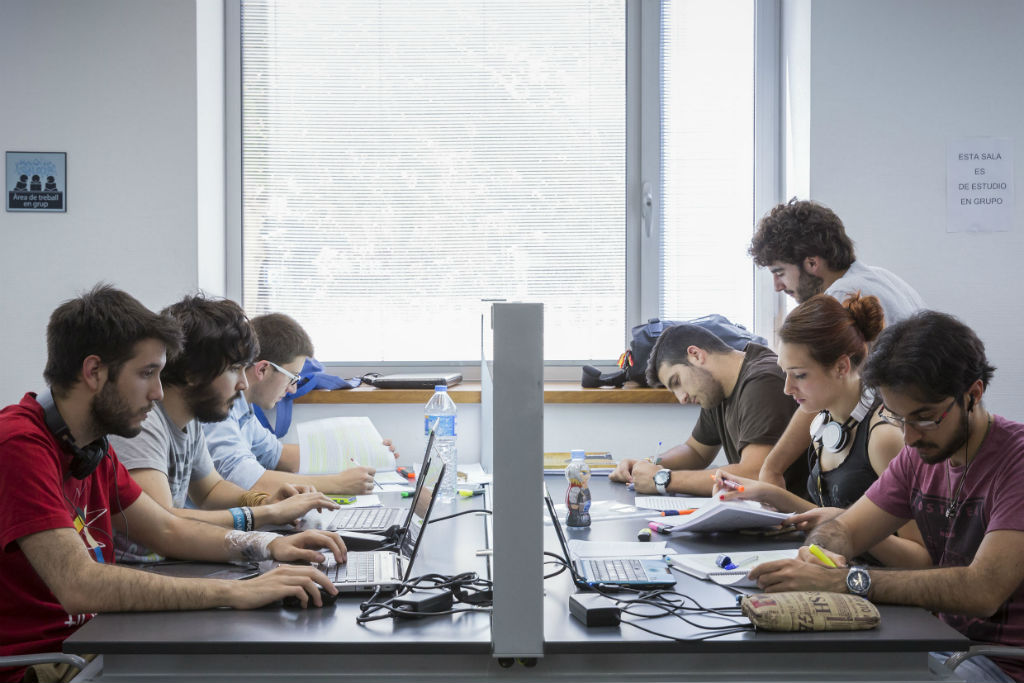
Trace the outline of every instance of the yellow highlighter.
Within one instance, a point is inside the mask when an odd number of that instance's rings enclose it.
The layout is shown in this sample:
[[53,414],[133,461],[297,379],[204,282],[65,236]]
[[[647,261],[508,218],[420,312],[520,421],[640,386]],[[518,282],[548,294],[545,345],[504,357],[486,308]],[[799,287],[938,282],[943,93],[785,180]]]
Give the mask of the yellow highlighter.
[[819,547],[812,543],[808,548],[808,551],[818,559],[826,566],[832,568],[836,568],[837,566],[833,560],[826,555]]

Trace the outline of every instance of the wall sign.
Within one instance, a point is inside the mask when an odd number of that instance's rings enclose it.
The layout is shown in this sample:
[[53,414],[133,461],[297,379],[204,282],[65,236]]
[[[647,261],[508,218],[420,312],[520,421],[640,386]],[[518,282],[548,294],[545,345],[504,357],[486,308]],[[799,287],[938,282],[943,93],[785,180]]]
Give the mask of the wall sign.
[[10,212],[66,212],[66,153],[32,152],[7,152],[6,154],[6,210]]
[[1008,138],[982,137],[955,139],[949,142],[947,164],[947,232],[984,232],[1007,231],[1012,229],[1015,204],[1012,155],[1014,142]]

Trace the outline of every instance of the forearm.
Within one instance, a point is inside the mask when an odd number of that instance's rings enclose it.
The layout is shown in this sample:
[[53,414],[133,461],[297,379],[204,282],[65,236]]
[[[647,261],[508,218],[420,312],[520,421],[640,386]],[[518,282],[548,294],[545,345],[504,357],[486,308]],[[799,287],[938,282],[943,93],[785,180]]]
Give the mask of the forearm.
[[256,482],[250,490],[255,491],[277,491],[285,484],[310,486],[319,491],[329,494],[340,494],[349,493],[338,481],[336,475],[304,475],[275,470],[266,470]]
[[232,582],[220,580],[196,580],[167,577],[127,567],[90,562],[78,573],[76,583],[67,593],[62,605],[69,614],[124,611],[161,611],[191,609],[202,609],[231,606]]
[[276,469],[280,471],[291,472],[298,472],[300,464],[300,450],[298,444],[283,444],[281,454]]
[[870,549],[871,555],[887,567],[903,569],[926,569],[934,567],[932,561],[926,549],[918,543],[909,539],[892,535],[888,537]]
[[[969,566],[900,571],[869,569],[872,584],[868,596],[872,602],[918,606],[934,611],[980,617],[990,617],[1006,599],[1002,596],[995,595],[983,578]],[[975,587],[970,590],[963,590],[967,586]]]
[[707,467],[708,463],[704,457],[694,449],[686,444],[680,444],[663,453],[658,464],[662,467],[674,470],[702,470]]
[[165,526],[155,526],[142,529],[137,533],[133,530],[133,536],[150,548],[167,557],[201,561],[222,562],[246,559],[240,549],[227,542],[229,531],[221,527],[182,517],[177,517]]

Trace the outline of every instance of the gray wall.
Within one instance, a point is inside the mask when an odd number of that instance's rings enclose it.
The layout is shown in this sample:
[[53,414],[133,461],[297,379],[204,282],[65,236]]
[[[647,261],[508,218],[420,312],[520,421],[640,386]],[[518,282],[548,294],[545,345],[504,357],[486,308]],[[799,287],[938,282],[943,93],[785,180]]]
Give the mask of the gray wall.
[[916,287],[930,306],[958,316],[981,336],[997,369],[988,397],[989,406],[1001,414],[1024,420],[1024,361],[1020,352],[1019,275],[1024,248],[1024,195],[1019,190],[1013,231],[1004,233],[946,233],[946,146],[949,139],[972,136],[1011,137],[1018,169],[1024,160],[1024,4],[1016,0],[866,0],[802,2],[797,4],[810,6],[810,77],[809,176],[810,196],[832,207],[843,219],[863,262],[891,269]]

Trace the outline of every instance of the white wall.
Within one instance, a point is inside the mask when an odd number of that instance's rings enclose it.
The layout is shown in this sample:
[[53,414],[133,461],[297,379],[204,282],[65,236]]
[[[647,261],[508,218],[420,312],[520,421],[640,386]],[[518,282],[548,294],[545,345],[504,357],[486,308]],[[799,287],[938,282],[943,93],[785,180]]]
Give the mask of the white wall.
[[[197,185],[198,95],[196,2],[138,2],[134,0],[94,0],[82,2],[0,0],[0,151],[59,151],[67,153],[67,214],[0,213],[0,310],[4,324],[0,328],[0,405],[14,402],[27,390],[41,389],[45,352],[45,324],[54,306],[104,279],[128,291],[152,308],[161,308],[198,286],[198,232],[213,220],[223,236],[223,196],[217,196],[217,179],[208,184],[203,198],[207,219],[200,225]],[[209,42],[223,40],[217,34],[205,40],[209,54]],[[218,92],[211,107],[224,101]],[[217,153],[222,141],[209,142]],[[216,271],[204,283],[216,282]],[[210,219],[210,203],[218,207]]]
[[967,136],[1012,137],[1019,185],[1024,154],[1024,4],[1016,0],[852,0],[841,2],[817,0],[811,3],[810,134],[810,196],[832,207],[842,217],[863,262],[891,269],[916,287],[930,307],[957,315],[980,335],[997,370],[987,400],[992,409],[1013,418],[1024,419],[1024,355],[1020,351],[1019,274],[1024,247],[1023,194],[1018,190],[1013,232],[988,234],[946,233],[946,141]]

